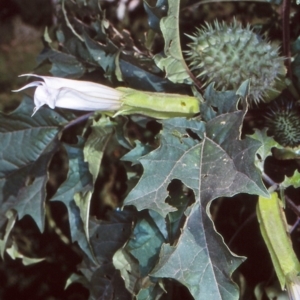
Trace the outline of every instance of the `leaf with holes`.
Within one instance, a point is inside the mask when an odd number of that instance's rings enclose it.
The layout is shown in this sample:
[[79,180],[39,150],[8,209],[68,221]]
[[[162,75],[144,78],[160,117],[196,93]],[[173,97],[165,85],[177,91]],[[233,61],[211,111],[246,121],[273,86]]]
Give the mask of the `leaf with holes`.
[[139,159],[144,169],[144,173],[138,184],[129,194],[125,200],[125,205],[135,205],[138,210],[149,209],[154,210],[165,217],[168,213],[177,209],[164,201],[168,197],[167,187],[173,179],[179,179],[194,192],[196,201],[185,213],[187,219],[181,235],[176,246],[163,245],[161,252],[160,259],[151,276],[173,278],[187,286],[195,299],[208,299],[208,295],[211,299],[238,299],[238,290],[229,277],[235,269],[244,259],[237,257],[230,252],[220,236],[215,230],[212,221],[207,213],[211,201],[219,197],[231,197],[236,194],[243,193],[262,195],[268,197],[268,193],[262,182],[260,174],[254,164],[254,159],[257,149],[261,146],[258,141],[248,138],[240,140],[240,128],[244,115],[243,111],[238,111],[218,116],[206,124],[192,120],[188,120],[180,118],[163,121],[163,129],[161,133],[161,144],[159,148]]

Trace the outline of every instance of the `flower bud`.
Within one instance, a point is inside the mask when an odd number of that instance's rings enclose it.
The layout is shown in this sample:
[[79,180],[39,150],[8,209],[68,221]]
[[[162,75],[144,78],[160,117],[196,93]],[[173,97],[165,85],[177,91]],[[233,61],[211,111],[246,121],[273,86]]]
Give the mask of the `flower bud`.
[[33,116],[42,105],[46,104],[53,109],[56,107],[87,111],[109,111],[116,112],[114,116],[119,115],[140,114],[151,117],[161,119],[176,117],[191,117],[199,112],[199,105],[198,100],[194,97],[184,95],[163,93],[145,92],[139,91],[129,88],[120,87],[116,89],[92,82],[67,79],[54,77],[40,76],[32,74],[24,74],[23,76],[34,76],[42,79],[44,81],[34,81],[15,91],[16,92],[32,87],[37,87],[34,96],[34,100],[35,106]]
[[288,292],[289,298],[291,300],[295,300],[300,299],[300,278],[297,273],[292,275],[291,274],[288,278],[286,286]]
[[13,91],[18,92],[31,87],[37,87],[34,96],[34,100],[35,106],[33,116],[39,108],[45,104],[46,104],[53,109],[56,107],[87,111],[94,111],[98,110],[105,111],[117,111],[121,106],[121,102],[122,92],[116,90],[112,88],[99,84],[93,82],[74,80],[62,78],[44,76],[40,76],[32,74],[24,74],[23,76],[34,76],[42,79],[44,81],[35,81],[28,84],[18,90]]

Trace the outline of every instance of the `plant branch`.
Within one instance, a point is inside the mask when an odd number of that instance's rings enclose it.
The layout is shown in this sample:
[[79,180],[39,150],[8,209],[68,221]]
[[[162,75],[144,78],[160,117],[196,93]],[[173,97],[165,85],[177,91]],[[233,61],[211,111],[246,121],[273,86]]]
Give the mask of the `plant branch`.
[[90,113],[85,114],[75,119],[70,122],[65,126],[64,126],[63,130],[64,130],[73,126],[86,120],[91,116],[95,113],[94,112],[90,112]]
[[191,4],[193,5],[185,6],[185,7],[181,9],[181,11],[189,9],[194,9],[198,6],[211,3],[222,2],[257,2],[264,3],[267,1],[263,0],[241,0],[243,1],[237,0],[203,0],[205,1],[200,1],[196,3]]
[[197,87],[198,91],[202,91],[202,83],[200,82],[199,81],[190,70],[191,69],[187,68],[187,71],[190,77],[194,83],[195,86]]
[[[284,193],[285,202],[287,203],[291,210],[295,213],[297,217],[297,220],[296,223],[292,226],[291,233],[298,224],[300,219],[300,210],[298,206]],[[280,188],[280,184],[277,183],[272,180],[267,174],[263,173],[262,176],[265,181],[269,184],[271,185],[271,189],[273,190],[277,190]]]
[[250,223],[256,219],[256,213],[252,213],[243,223],[234,234],[231,238],[227,244],[228,248],[229,247],[231,246],[233,242],[243,229]]
[[299,219],[300,217],[300,211],[298,206],[286,195],[285,194],[285,198],[286,202],[294,213],[296,214]]
[[285,64],[287,68],[287,75],[290,79],[292,75],[291,70],[291,61],[290,40],[290,25],[289,23],[290,19],[290,14],[291,0],[283,0],[281,15],[282,13],[282,29],[283,49],[283,55],[286,57]]

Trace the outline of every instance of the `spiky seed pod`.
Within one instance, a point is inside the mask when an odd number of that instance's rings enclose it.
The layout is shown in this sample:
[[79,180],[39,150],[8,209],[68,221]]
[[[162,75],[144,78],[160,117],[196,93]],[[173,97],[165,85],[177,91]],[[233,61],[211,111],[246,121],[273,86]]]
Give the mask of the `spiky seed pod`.
[[284,65],[284,58],[279,56],[278,47],[271,44],[262,37],[253,32],[249,25],[244,28],[234,20],[232,24],[228,25],[215,21],[213,26],[208,24],[197,30],[194,36],[189,36],[193,42],[189,44],[190,50],[186,51],[191,69],[204,83],[204,86],[214,81],[217,88],[222,90],[237,89],[246,80],[250,79],[250,93],[249,97],[251,102],[267,101],[271,96],[274,98],[281,92],[280,79],[286,75],[286,69]]
[[277,100],[273,102],[268,111],[265,115],[265,126],[268,127],[268,133],[271,134],[276,142],[285,147],[289,147],[293,148],[300,145],[300,111],[298,106],[295,101],[287,100]]

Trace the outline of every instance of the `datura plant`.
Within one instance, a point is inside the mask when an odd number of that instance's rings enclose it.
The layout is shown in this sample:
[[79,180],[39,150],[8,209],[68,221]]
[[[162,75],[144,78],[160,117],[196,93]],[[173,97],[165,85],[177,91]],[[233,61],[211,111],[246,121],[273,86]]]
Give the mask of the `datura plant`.
[[[160,299],[231,300],[279,298],[299,299],[300,282],[299,245],[299,196],[300,181],[298,148],[300,143],[298,94],[300,90],[300,29],[296,20],[300,13],[298,6],[292,4],[294,18],[286,19],[288,12],[279,17],[277,3],[254,3],[241,6],[236,5],[236,19],[226,15],[227,22],[206,22],[214,19],[216,12],[212,3],[205,4],[205,10],[178,0],[158,1],[154,7],[144,1],[144,14],[138,5],[139,13],[129,11],[135,9],[129,2],[121,1],[124,17],[115,29],[115,2],[109,2],[89,1],[61,0],[56,7],[55,26],[46,30],[43,38],[45,47],[39,56],[33,74],[23,74],[10,97],[25,96],[19,107],[9,113],[0,112],[0,254],[6,263],[0,270],[9,270],[10,275],[19,266],[13,278],[3,282],[23,282],[15,279],[28,270],[27,264],[35,264],[34,275],[39,280],[28,296],[24,290],[34,279],[14,290],[17,299],[44,299],[56,297],[50,291],[61,292],[60,299],[69,299],[73,289],[80,286],[83,292],[75,290],[77,299]],[[278,160],[278,152],[293,150],[289,160]],[[10,271],[11,258],[17,260]],[[248,26],[236,20],[248,20]],[[54,277],[59,283],[47,280]],[[45,276],[45,269],[53,275]]]

